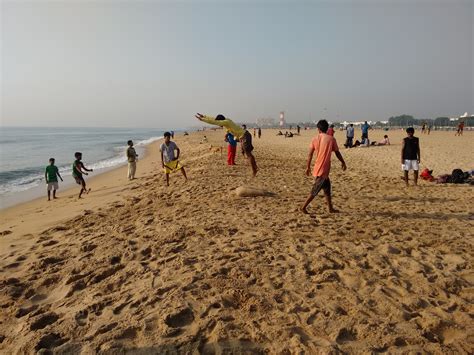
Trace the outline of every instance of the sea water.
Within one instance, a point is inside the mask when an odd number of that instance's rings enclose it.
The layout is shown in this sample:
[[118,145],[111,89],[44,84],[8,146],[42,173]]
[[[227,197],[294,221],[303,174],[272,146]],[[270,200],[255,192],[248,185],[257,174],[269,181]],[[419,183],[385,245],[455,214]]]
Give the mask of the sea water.
[[94,169],[93,175],[126,163],[126,157],[127,141],[131,139],[139,155],[143,154],[145,145],[163,137],[163,130],[155,129],[103,128],[27,128],[1,127],[0,134],[0,207],[5,207],[23,199],[15,199],[15,196],[25,196],[28,191],[37,190],[39,186],[45,187],[45,168],[49,163],[49,158],[55,158],[55,164],[59,169],[60,174],[68,180],[72,182],[71,175],[75,152],[82,152],[83,156],[82,161],[87,168]]

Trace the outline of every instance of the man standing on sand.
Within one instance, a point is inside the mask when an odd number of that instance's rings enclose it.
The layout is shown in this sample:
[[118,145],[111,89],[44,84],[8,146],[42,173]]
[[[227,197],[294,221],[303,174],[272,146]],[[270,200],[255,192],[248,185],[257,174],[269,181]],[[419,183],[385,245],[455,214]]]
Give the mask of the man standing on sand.
[[128,180],[132,180],[135,179],[136,166],[136,162],[138,157],[138,155],[133,147],[133,142],[134,141],[130,140],[127,142],[128,146],[126,153],[128,161]]
[[334,213],[338,211],[333,208],[331,196],[331,185],[329,177],[331,162],[331,156],[333,151],[342,165],[342,170],[345,171],[347,167],[343,158],[338,148],[336,140],[334,137],[327,134],[329,126],[327,120],[320,120],[317,124],[319,134],[314,137],[311,143],[307,162],[306,175],[310,175],[312,157],[316,151],[316,160],[313,171],[313,175],[315,179],[311,192],[301,209],[303,213],[308,214],[307,207],[314,198],[316,197],[320,190],[324,191],[329,212]]
[[367,121],[365,121],[364,124],[361,125],[362,137],[362,141],[368,141],[368,130],[371,128]]
[[414,175],[414,185],[417,186],[419,166],[421,158],[420,147],[419,142],[419,138],[414,136],[414,132],[415,132],[413,127],[406,128],[407,136],[402,142],[401,157],[402,170],[404,171],[404,179],[406,186],[408,186],[409,176],[409,171],[413,169]]
[[458,125],[457,131],[455,135],[455,136],[459,136],[463,135],[464,123],[464,121],[461,121]]
[[347,127],[346,128],[346,142],[345,147],[348,148],[352,148],[353,144],[354,132],[354,128],[352,123]]
[[221,114],[217,115],[215,118],[198,113],[195,116],[198,120],[214,125],[227,128],[227,130],[233,134],[235,138],[241,141],[242,149],[243,154],[246,155],[249,161],[252,168],[252,173],[255,178],[258,170],[256,163],[255,158],[252,153],[253,148],[252,141],[252,137],[250,133],[246,129],[245,125],[241,128],[231,120],[225,117]]

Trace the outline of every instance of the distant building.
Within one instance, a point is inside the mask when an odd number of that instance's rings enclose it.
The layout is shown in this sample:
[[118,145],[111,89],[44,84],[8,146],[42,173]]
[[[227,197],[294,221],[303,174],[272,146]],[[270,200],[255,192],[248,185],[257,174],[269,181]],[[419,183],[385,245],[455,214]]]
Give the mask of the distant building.
[[284,115],[284,111],[281,111],[280,114],[280,118],[279,125],[280,127],[284,127],[286,123],[285,120]]
[[257,118],[256,121],[256,125],[262,127],[266,127],[264,126],[271,127],[275,126],[275,119],[270,117],[267,118],[263,117],[261,118]]

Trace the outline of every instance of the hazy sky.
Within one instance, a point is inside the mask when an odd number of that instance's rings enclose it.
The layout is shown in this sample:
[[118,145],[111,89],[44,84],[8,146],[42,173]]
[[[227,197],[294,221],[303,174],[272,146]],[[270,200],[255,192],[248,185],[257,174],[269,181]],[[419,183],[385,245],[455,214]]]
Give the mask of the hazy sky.
[[390,116],[407,113],[419,118],[460,115],[466,111],[474,113],[474,57],[473,34],[474,0],[418,1],[237,1],[71,1],[1,1],[1,112],[2,126],[93,126],[177,128],[195,125],[194,113],[222,114],[241,122],[254,122],[257,117],[276,117],[283,109],[289,122],[326,118],[336,120],[386,120]]

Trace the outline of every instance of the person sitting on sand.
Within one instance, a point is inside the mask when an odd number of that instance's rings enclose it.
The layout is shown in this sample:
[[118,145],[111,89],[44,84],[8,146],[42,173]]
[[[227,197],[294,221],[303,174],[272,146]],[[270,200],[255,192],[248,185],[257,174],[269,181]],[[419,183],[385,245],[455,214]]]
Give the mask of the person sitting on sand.
[[[187,181],[186,173],[184,167],[180,164],[178,159],[180,155],[180,150],[176,144],[171,140],[171,136],[170,132],[164,132],[164,141],[160,147],[162,167],[165,173],[166,183],[169,187],[169,174],[176,171],[181,170],[182,173],[186,181]],[[175,157],[175,151],[177,152]]]
[[258,169],[256,163],[255,158],[252,153],[253,149],[252,140],[252,135],[246,130],[246,126],[243,125],[244,128],[240,127],[231,120],[225,117],[221,114],[217,115],[215,118],[198,113],[194,116],[199,120],[206,123],[223,127],[227,128],[227,130],[233,134],[235,138],[241,141],[242,151],[245,156],[247,156],[251,166],[253,176],[255,177]]
[[76,152],[75,155],[76,160],[74,162],[72,168],[72,175],[75,180],[77,184],[81,185],[81,189],[78,198],[82,197],[83,192],[86,192],[87,194],[92,190],[86,188],[86,183],[83,177],[83,174],[88,175],[87,171],[88,172],[93,172],[93,169],[87,169],[82,162],[82,153],[80,152]]
[[414,132],[415,132],[413,127],[406,128],[407,136],[403,141],[401,152],[401,157],[402,169],[404,172],[404,179],[407,187],[408,185],[408,178],[409,170],[414,170],[414,185],[417,185],[418,177],[419,166],[421,158],[420,151],[419,138],[414,136]]
[[280,136],[284,134],[280,131],[282,130],[278,131],[279,132],[275,135]]
[[47,185],[47,191],[48,201],[52,200],[51,199],[50,197],[51,189],[53,189],[53,199],[56,199],[56,192],[58,188],[58,181],[57,177],[58,177],[63,181],[58,169],[54,164],[55,163],[55,159],[50,157],[49,161],[50,165],[47,166],[45,170],[45,178]]
[[310,203],[317,195],[321,189],[324,191],[329,212],[333,213],[338,211],[333,208],[331,197],[331,185],[329,177],[331,162],[331,156],[333,151],[342,165],[342,170],[345,171],[347,167],[345,162],[338,148],[336,140],[334,137],[327,134],[328,126],[328,122],[325,120],[320,120],[317,124],[319,134],[314,137],[311,143],[307,162],[306,175],[310,176],[311,162],[314,154],[316,151],[316,160],[313,171],[313,175],[315,179],[311,192],[301,209],[303,213],[308,214],[307,207]]
[[390,145],[390,141],[389,140],[388,135],[384,135],[384,137],[381,141],[377,142],[372,142],[371,145],[377,146]]
[[208,141],[207,137],[204,135],[200,142],[200,144],[207,143]]
[[293,136],[292,132],[285,132],[285,138],[289,138],[293,137]]

